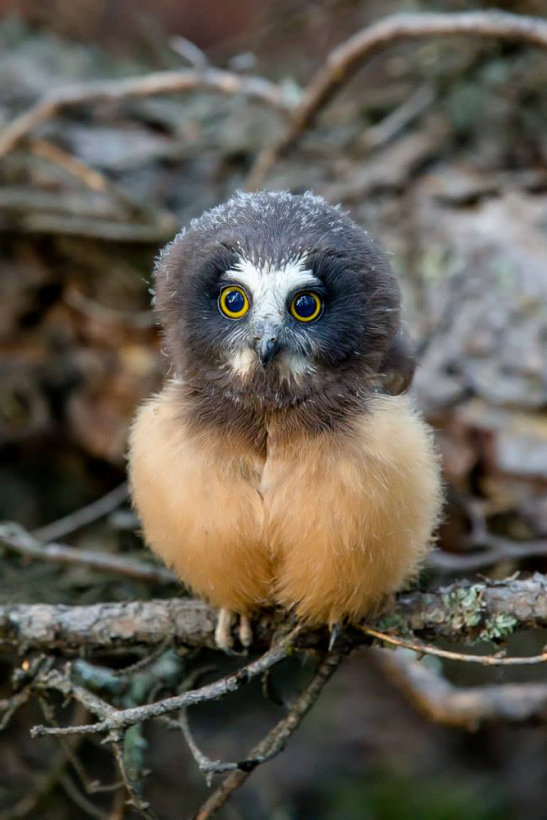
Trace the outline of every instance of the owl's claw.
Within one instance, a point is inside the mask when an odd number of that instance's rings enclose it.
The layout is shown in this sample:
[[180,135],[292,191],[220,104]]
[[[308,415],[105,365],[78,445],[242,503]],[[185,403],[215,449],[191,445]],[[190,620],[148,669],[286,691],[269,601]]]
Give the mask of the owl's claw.
[[[232,635],[232,629],[236,620],[236,613],[226,608],[220,608],[215,631],[215,642],[218,648],[228,653],[232,653],[234,642]],[[253,636],[250,619],[244,615],[240,615],[239,625],[237,631],[238,637],[241,644],[244,648],[248,648],[252,644]]]
[[248,648],[251,646],[253,639],[253,635],[251,623],[250,619],[246,615],[241,615],[238,633],[240,642],[243,647]]
[[329,652],[333,649],[342,632],[343,626],[342,622],[338,621],[330,625],[330,635],[328,647]]
[[235,618],[235,613],[226,608],[222,608],[219,610],[215,632],[215,642],[217,647],[225,652],[229,652],[233,646],[233,640],[231,631]]

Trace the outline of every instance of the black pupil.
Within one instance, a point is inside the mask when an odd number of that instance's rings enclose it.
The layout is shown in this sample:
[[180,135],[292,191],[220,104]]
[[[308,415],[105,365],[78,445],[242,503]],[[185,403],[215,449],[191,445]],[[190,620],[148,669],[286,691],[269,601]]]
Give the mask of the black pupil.
[[317,308],[317,303],[315,298],[309,294],[302,294],[295,299],[294,306],[295,311],[301,318],[308,318],[314,314]]
[[230,312],[234,313],[238,313],[243,309],[245,305],[245,301],[244,297],[242,293],[236,290],[230,290],[227,294],[225,298],[225,303],[226,307]]

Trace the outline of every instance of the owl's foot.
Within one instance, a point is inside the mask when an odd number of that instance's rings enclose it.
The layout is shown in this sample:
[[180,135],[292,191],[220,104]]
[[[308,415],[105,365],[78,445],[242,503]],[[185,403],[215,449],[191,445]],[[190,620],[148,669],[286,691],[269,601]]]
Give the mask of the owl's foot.
[[[230,652],[233,648],[234,642],[232,635],[232,629],[237,617],[236,613],[226,608],[220,608],[215,631],[215,642],[218,648],[226,652]],[[252,644],[253,637],[250,619],[244,615],[240,615],[237,633],[240,643],[244,648],[248,648]]]

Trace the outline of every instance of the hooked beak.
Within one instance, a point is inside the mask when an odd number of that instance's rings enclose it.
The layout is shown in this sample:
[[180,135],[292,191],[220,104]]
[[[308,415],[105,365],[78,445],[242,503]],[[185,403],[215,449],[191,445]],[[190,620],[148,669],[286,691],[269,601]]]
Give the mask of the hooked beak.
[[277,354],[281,347],[278,337],[270,332],[255,338],[254,348],[263,367],[266,368]]

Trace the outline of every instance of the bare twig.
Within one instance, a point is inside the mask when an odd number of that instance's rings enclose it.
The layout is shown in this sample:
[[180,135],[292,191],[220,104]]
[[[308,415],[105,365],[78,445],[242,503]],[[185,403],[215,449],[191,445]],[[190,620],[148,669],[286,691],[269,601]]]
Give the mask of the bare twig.
[[169,45],[173,51],[183,58],[196,70],[203,71],[210,68],[210,64],[205,52],[194,43],[186,38],[179,35],[169,38]]
[[46,545],[42,544],[19,525],[14,523],[5,523],[0,525],[0,543],[12,551],[21,555],[54,563],[69,565],[85,566],[98,571],[121,575],[137,580],[150,582],[171,583],[176,580],[175,576],[163,566],[158,566],[130,558],[125,558],[103,552],[88,550],[82,550],[61,544],[50,543]]
[[57,670],[49,671],[39,678],[39,685],[45,688],[55,689],[83,704],[86,708],[101,719],[95,724],[65,727],[60,729],[44,726],[35,726],[32,731],[33,736],[105,733],[118,736],[119,732],[137,723],[171,713],[199,703],[216,699],[239,689],[250,680],[259,675],[288,655],[293,650],[293,642],[301,628],[297,627],[285,638],[274,644],[264,655],[232,674],[202,687],[149,704],[123,709],[116,709],[81,686],[73,684],[68,674],[64,675]]
[[39,778],[37,782],[15,805],[10,808],[5,808],[2,813],[2,820],[16,820],[33,816],[37,816],[35,812],[36,808],[40,803],[52,790],[58,782],[67,764],[67,760],[64,752],[60,752],[53,759],[48,771]]
[[[66,213],[60,214],[43,212],[33,213],[22,213],[10,223],[12,229],[32,233],[40,233],[70,236],[86,237],[115,242],[156,243],[162,242],[171,237],[178,227],[175,217],[166,211],[157,211],[148,222],[115,221],[113,218],[71,215],[68,208]],[[22,196],[29,195],[27,191]]]
[[289,113],[290,105],[280,87],[264,78],[256,76],[242,76],[214,68],[202,70],[188,70],[155,72],[142,77],[126,78],[117,80],[79,84],[50,92],[37,104],[11,122],[0,136],[0,157],[8,152],[39,125],[69,108],[100,102],[116,102],[132,98],[141,98],[155,95],[181,93],[199,90],[205,90],[225,94],[239,94],[267,105],[284,115]]
[[273,144],[260,152],[250,172],[246,189],[253,190],[261,186],[266,175],[278,158],[294,144],[311,124],[319,112],[332,98],[335,94],[367,60],[380,51],[398,42],[409,40],[445,36],[466,35],[471,37],[490,38],[520,42],[547,48],[547,22],[540,18],[496,11],[408,14],[397,14],[386,18],[358,32],[331,51],[321,68],[308,84],[302,101],[295,111],[286,129]]
[[36,139],[31,141],[30,146],[30,150],[34,155],[53,163],[57,165],[82,182],[85,187],[97,192],[105,192],[111,189],[112,183],[101,173],[90,167],[58,146],[43,139]]
[[420,86],[396,108],[378,123],[366,129],[360,142],[369,149],[373,149],[385,144],[391,140],[411,122],[430,107],[435,102],[435,91],[429,83],[425,83]]
[[466,572],[475,571],[505,561],[522,561],[530,558],[547,556],[547,539],[542,539],[520,542],[516,542],[500,537],[487,534],[485,538],[480,541],[481,550],[458,554],[437,550],[428,555],[427,563],[429,567],[455,572],[459,571]]
[[213,774],[231,771],[237,769],[239,764],[236,762],[213,760],[205,755],[200,749],[197,744],[190,729],[188,719],[187,710],[182,710],[178,720],[174,721],[170,719],[168,724],[170,728],[176,728],[182,731],[187,744],[192,756],[202,772],[206,775],[207,784],[210,785],[211,778]]
[[257,744],[251,751],[247,760],[239,763],[238,768],[227,777],[200,808],[195,816],[195,820],[207,820],[219,810],[233,792],[244,783],[255,768],[278,754],[284,749],[288,740],[300,724],[302,720],[318,698],[323,688],[340,664],[344,656],[344,652],[332,652],[326,656],[319,666],[311,682],[300,695],[290,709],[288,715],[279,722],[264,739]]
[[[77,737],[70,737],[61,743],[62,749],[55,756],[47,772],[41,775],[32,789],[14,806],[1,813],[3,820],[14,820],[25,817],[36,816],[36,808],[58,783],[61,783],[69,760],[73,765],[76,758],[76,751],[81,739]],[[49,705],[39,698],[40,704],[46,720],[51,721],[51,711]],[[81,717],[84,711],[79,705],[75,713]]]
[[8,698],[0,700],[0,731],[3,731],[9,723],[14,714],[27,702],[32,693],[32,687],[30,683],[14,695]]
[[547,683],[526,683],[477,686],[459,688],[451,684],[422,663],[404,652],[372,649],[372,655],[378,664],[401,689],[415,706],[430,719],[441,724],[474,730],[483,722],[498,720],[510,722],[521,722],[533,719],[547,719]]
[[80,791],[69,775],[64,771],[60,773],[59,782],[66,794],[78,808],[90,817],[100,820],[105,820],[105,814],[99,809],[83,794]]
[[128,493],[127,481],[118,486],[95,501],[85,506],[32,532],[32,536],[38,541],[43,542],[54,541],[82,528],[111,513],[127,499]]
[[130,775],[126,763],[123,748],[123,735],[121,734],[111,741],[113,751],[126,790],[129,797],[129,802],[141,815],[149,820],[157,820],[157,815],[152,811],[148,802],[143,799],[140,786]]
[[[70,307],[87,316],[106,324],[130,328],[138,330],[147,330],[153,327],[157,321],[152,310],[145,310],[135,311],[114,309],[101,304],[95,300],[88,297],[72,286],[68,288],[64,295],[64,300]],[[55,538],[60,536],[51,536]]]
[[530,665],[547,662],[547,650],[538,656],[516,657],[508,657],[500,653],[492,655],[473,655],[440,649],[431,645],[403,638],[399,636],[389,634],[372,628],[366,625],[360,624],[359,629],[368,635],[388,644],[409,649],[422,655],[431,655],[450,660],[469,663],[476,663],[488,666],[517,665]]

